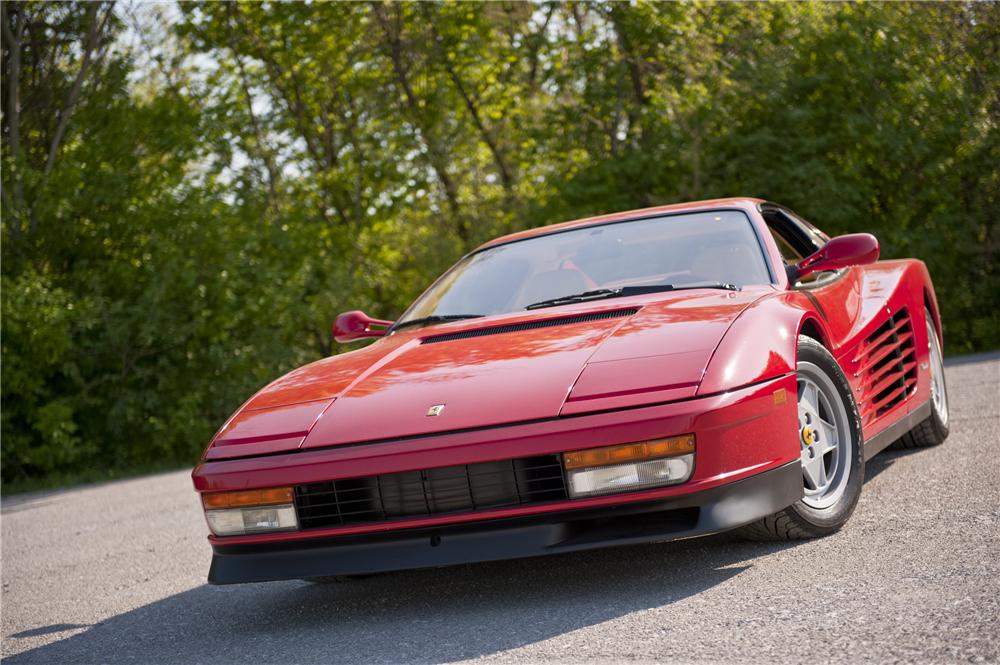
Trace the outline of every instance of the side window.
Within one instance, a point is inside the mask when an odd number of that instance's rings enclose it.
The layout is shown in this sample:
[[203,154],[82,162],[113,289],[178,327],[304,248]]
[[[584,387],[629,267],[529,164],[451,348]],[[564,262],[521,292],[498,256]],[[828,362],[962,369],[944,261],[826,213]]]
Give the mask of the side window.
[[[768,228],[777,245],[782,256],[783,262],[786,267],[792,266],[800,262],[804,257],[800,252],[796,250],[784,236],[773,227],[769,225]],[[796,285],[801,285],[814,283],[819,277],[820,273],[814,273],[796,282]]]
[[789,242],[770,225],[769,230],[781,254],[783,261],[786,266],[796,264],[804,258],[799,252],[795,250]]
[[[769,207],[762,209],[763,216],[787,267],[795,264],[822,247],[829,238],[815,227],[804,220],[783,209]],[[796,286],[817,285],[836,275],[835,272],[813,273],[796,282]]]
[[788,217],[797,222],[800,227],[805,230],[811,242],[817,250],[827,243],[831,238],[808,221],[789,211],[783,211]]

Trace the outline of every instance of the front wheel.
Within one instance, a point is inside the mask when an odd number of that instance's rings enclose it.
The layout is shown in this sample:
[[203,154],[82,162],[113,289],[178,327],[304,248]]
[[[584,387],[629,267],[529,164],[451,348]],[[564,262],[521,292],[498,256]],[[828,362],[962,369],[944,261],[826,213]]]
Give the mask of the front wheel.
[[853,512],[858,501],[863,483],[864,467],[860,418],[847,380],[834,358],[823,346],[811,338],[800,336],[798,342],[797,384],[798,430],[804,494],[800,501],[775,514],[740,528],[741,535],[756,540],[784,540],[820,537],[831,534],[843,526]]

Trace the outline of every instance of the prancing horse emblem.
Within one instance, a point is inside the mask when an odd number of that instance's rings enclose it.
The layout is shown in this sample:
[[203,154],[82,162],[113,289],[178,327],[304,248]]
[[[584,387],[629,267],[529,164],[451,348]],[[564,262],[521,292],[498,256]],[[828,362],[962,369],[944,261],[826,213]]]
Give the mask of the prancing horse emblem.
[[427,417],[432,417],[440,415],[445,408],[445,404],[437,404],[439,405],[434,405],[429,408],[426,414]]

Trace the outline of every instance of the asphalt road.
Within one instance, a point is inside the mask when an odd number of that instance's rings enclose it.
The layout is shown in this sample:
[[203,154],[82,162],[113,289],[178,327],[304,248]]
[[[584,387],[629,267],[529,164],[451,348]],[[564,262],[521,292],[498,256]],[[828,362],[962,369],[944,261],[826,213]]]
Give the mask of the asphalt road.
[[2,508],[2,652],[5,663],[439,663],[477,659],[487,662],[848,662],[997,662],[1000,658],[1000,443],[1000,353],[950,362],[947,372],[952,414],[951,437],[942,447],[915,452],[885,452],[869,463],[862,500],[847,528],[827,539],[790,544],[751,544],[726,535],[688,541],[396,574],[332,585],[293,582],[217,587],[204,584],[210,556],[203,521],[186,472],[4,500]]

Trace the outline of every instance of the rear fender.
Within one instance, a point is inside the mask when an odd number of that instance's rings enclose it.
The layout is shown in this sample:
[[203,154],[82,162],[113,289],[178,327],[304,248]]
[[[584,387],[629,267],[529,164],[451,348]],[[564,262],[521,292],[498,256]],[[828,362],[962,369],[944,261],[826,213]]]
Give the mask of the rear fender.
[[921,261],[913,261],[919,266],[917,280],[923,287],[924,306],[930,311],[939,341],[943,346],[944,340],[943,329],[938,302],[936,296],[935,290],[928,270],[925,264]]

